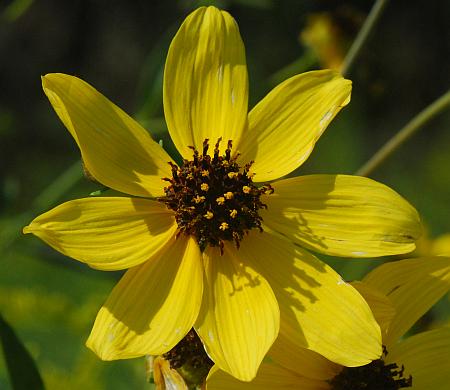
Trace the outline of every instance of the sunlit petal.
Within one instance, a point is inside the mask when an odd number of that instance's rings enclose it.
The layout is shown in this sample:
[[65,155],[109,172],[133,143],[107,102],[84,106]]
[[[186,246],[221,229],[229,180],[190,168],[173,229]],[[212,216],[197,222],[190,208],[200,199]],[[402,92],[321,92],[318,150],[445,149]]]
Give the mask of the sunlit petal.
[[246,264],[251,264],[267,279],[275,293],[279,304],[281,316],[280,334],[285,336],[296,348],[307,348],[319,353],[334,362],[348,366],[353,366],[365,364],[381,355],[381,338],[380,329],[367,304],[358,292],[348,284],[331,268],[307,252],[275,233],[252,232],[242,241],[239,255]]
[[244,47],[236,22],[229,14],[214,7],[201,7],[186,18],[172,42],[167,57],[164,76],[164,109],[169,132],[179,152],[186,158],[191,158],[193,152],[187,146],[194,146],[201,151],[204,139],[209,138],[213,144],[220,137],[224,138],[220,149],[225,149],[228,139],[237,143],[246,124],[247,117],[248,81]]
[[422,390],[448,390],[450,382],[450,328],[446,327],[440,329],[424,332],[413,336],[389,348],[388,353],[385,359],[387,363],[396,363],[399,367],[404,366],[405,370],[404,377],[412,376],[412,381],[413,389]]
[[79,146],[84,163],[91,175],[104,185],[125,193],[140,196],[155,196],[162,195],[164,185],[160,178],[169,176],[171,171],[168,162],[172,160],[169,156],[150,136],[139,124],[87,83],[73,76],[62,74],[48,74],[41,79],[44,91],[56,112]]
[[267,211],[261,211],[264,222],[271,228],[282,233],[295,242],[312,250],[331,255],[351,257],[372,257],[411,252],[415,247],[414,241],[421,235],[421,223],[416,210],[405,200],[389,187],[367,178],[347,175],[307,175],[273,182],[274,194],[264,197],[264,201],[268,206]]
[[396,313],[390,324],[387,336],[384,341],[386,345],[393,343],[406,333],[417,320],[424,314],[445,294],[450,290],[450,257],[436,256],[438,257],[427,257],[397,261],[384,264],[376,268],[363,279],[364,282],[380,291],[388,297],[395,307]]
[[85,263],[94,268],[105,270],[115,270],[133,267],[147,260],[161,249],[167,241],[174,237],[176,226],[174,215],[161,203],[144,199],[120,197],[96,197],[75,200],[64,203],[37,217],[24,229],[24,233],[32,233],[63,254]]
[[261,182],[276,179],[291,172],[302,164],[311,153],[316,142],[337,113],[350,101],[351,82],[342,78],[339,74],[329,70],[323,70],[303,73],[285,81],[276,87],[258,104],[251,111],[249,115],[249,128],[239,145],[242,161],[246,163],[253,160],[252,170],[255,174],[255,180]]
[[267,281],[249,265],[245,263],[232,245],[226,245],[222,256],[217,248],[209,248],[204,253],[205,278],[202,308],[196,323],[196,329],[213,361],[223,370],[228,372],[236,378],[246,381],[253,379],[263,358],[278,334],[279,326],[279,311],[276,299]]
[[181,237],[172,243],[167,245],[158,257],[127,271],[110,295],[98,314],[86,345],[91,349],[103,360],[109,360],[131,358],[148,354],[158,355],[166,352],[175,346],[187,333],[193,325],[200,307],[203,287],[200,249],[194,239]]

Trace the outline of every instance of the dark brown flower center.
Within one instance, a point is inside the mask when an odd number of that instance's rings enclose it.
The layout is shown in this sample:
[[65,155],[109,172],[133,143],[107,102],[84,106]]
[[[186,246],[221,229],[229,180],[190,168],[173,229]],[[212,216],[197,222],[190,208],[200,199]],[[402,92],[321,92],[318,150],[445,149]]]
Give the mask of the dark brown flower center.
[[184,379],[193,384],[201,385],[205,379],[209,371],[214,364],[208,356],[201,341],[194,330],[192,328],[185,337],[172,349],[168,353],[163,354],[163,358],[170,362],[170,368],[178,370]]
[[205,351],[202,343],[195,331],[192,328],[185,337],[171,350],[163,355],[164,358],[170,362],[171,368],[177,369],[187,364],[195,368],[205,367],[207,372],[213,364]]
[[[358,367],[346,367],[336,376],[329,382],[332,390],[397,390],[403,388],[412,387],[412,376],[404,378],[404,366],[398,367],[396,363],[385,364],[384,359],[377,359],[364,366]],[[383,351],[384,356],[388,355],[385,347]]]
[[256,228],[262,231],[261,223],[263,219],[258,215],[258,210],[267,206],[261,202],[260,195],[273,193],[273,189],[269,184],[259,187],[254,185],[249,170],[253,162],[248,163],[242,169],[236,162],[238,155],[231,157],[232,141],[228,141],[227,148],[224,155],[219,155],[219,146],[221,139],[216,142],[213,156],[208,155],[209,142],[207,138],[203,143],[202,155],[193,146],[193,160],[184,160],[181,168],[172,163],[172,178],[163,178],[170,183],[165,189],[165,196],[158,199],[174,211],[179,230],[178,234],[194,235],[202,251],[208,246],[218,246],[223,250],[224,241],[234,241],[237,248],[244,235],[251,229]]

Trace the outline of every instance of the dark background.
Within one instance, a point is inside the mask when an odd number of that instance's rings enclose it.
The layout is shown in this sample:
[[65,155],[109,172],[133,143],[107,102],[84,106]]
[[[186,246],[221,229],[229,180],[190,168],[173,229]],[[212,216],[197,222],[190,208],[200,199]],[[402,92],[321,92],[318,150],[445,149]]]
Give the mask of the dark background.
[[[296,73],[339,64],[372,5],[372,1],[231,0],[227,1],[112,1],[0,0],[0,312],[12,325],[34,357],[49,389],[78,389],[82,387],[100,389],[145,388],[143,359],[108,363],[100,361],[83,346],[98,309],[119,275],[92,270],[58,254],[33,237],[21,235],[21,228],[35,216],[63,201],[87,195],[99,187],[82,179],[78,148],[54,113],[41,88],[40,76],[50,72],[62,72],[80,76],[141,122],[158,138],[167,139],[162,111],[162,70],[170,40],[187,14],[201,4],[214,4],[228,10],[237,19],[246,48],[250,82],[250,101],[251,107],[279,82]],[[354,173],[364,162],[417,113],[446,91],[450,83],[450,2],[443,0],[413,1],[397,0],[389,3],[374,32],[348,75],[353,82],[352,100],[321,138],[309,160],[299,169],[299,173]],[[433,238],[450,231],[450,148],[449,113],[445,112],[429,123],[370,176],[401,192],[418,210],[427,226],[427,237],[421,246],[421,254],[430,254]],[[379,260],[328,260],[348,279],[359,278]],[[449,321],[447,297],[420,324],[421,329]],[[8,388],[7,374],[0,355],[0,388]],[[325,20],[331,29],[323,39],[321,25]],[[324,47],[310,42],[325,39]]]

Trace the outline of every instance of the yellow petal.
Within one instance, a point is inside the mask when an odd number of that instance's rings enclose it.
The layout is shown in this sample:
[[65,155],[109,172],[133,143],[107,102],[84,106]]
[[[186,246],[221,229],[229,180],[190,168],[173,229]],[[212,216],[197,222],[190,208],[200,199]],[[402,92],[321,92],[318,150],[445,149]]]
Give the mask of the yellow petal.
[[85,263],[94,268],[105,270],[118,270],[132,267],[145,261],[159,251],[175,234],[177,227],[174,216],[164,205],[158,202],[142,199],[119,197],[96,197],[94,198],[85,198],[66,202],[39,216],[23,229],[24,233],[32,233],[52,247],[65,255]]
[[415,209],[397,193],[385,185],[363,177],[343,175],[311,175],[276,181],[273,185],[275,193],[262,199],[268,206],[267,211],[262,210],[261,215],[265,223],[271,228],[282,233],[295,242],[312,250],[330,255],[352,257],[373,257],[411,252],[415,248],[414,241],[420,236],[421,226],[419,217]]
[[172,160],[168,155],[150,136],[139,124],[87,83],[73,76],[62,74],[48,74],[42,78],[43,88],[57,114],[69,131],[79,146],[83,160],[90,174],[101,183],[118,191],[138,196],[158,196],[163,194],[163,183],[160,178],[172,175],[168,162]]
[[153,362],[154,374],[154,381],[156,390],[189,390],[183,378],[176,370],[171,368],[169,361],[168,361],[161,357],[156,357]]
[[248,381],[254,378],[258,368],[263,358],[278,334],[279,326],[279,311],[276,299],[267,281],[250,266],[240,259],[240,255],[231,244],[226,244],[225,251],[222,256],[217,248],[209,248],[203,253],[205,270],[204,293],[201,312],[196,323],[196,329],[204,344],[207,352],[218,366],[240,380]]
[[280,334],[287,338],[297,348],[308,348],[339,364],[350,366],[363,365],[381,356],[381,338],[380,329],[373,316],[368,305],[357,291],[343,280],[332,268],[278,234],[271,232],[251,232],[242,242],[238,255],[247,264],[252,264],[267,279],[277,298],[281,313]]
[[450,382],[450,328],[447,327],[421,333],[413,336],[398,344],[390,347],[386,359],[386,363],[396,363],[400,368],[403,364],[405,368],[405,378],[412,374],[412,381],[413,389],[422,390],[448,390]]
[[385,342],[388,346],[403,336],[420,317],[424,314],[445,294],[450,290],[450,257],[436,256],[402,260],[384,264],[378,267],[368,274],[363,280],[367,284],[375,288],[387,296],[395,307],[396,313],[390,324]]
[[314,351],[304,348],[300,348],[292,343],[290,339],[280,333],[277,339],[268,353],[268,356],[280,365],[294,372],[303,377],[321,381],[330,379],[337,375],[342,370],[342,366],[334,363]]
[[328,383],[321,381],[308,379],[297,375],[293,372],[273,363],[262,363],[255,379],[250,382],[244,382],[240,381],[223,371],[219,370],[217,366],[213,367],[206,381],[206,390],[260,390],[264,389],[277,390],[299,389],[306,390],[316,390],[329,389]]
[[201,255],[198,245],[193,239],[182,236],[172,243],[167,245],[161,255],[127,271],[112,292],[98,314],[86,345],[104,360],[124,359],[142,356],[147,354],[158,355],[166,352],[175,346],[190,330],[196,318],[201,304],[202,290],[202,274]]
[[395,307],[389,298],[373,287],[363,282],[352,282],[351,285],[358,290],[358,291],[363,297],[369,305],[370,308],[376,320],[380,327],[382,334],[382,338],[385,339],[389,328],[389,326],[396,313]]
[[222,136],[221,150],[225,150],[227,141],[231,139],[236,146],[246,123],[248,98],[248,81],[244,46],[235,20],[226,12],[213,7],[201,7],[188,16],[172,41],[167,58],[164,76],[164,109],[169,132],[179,152],[186,158],[191,159],[193,153],[187,146],[194,146],[201,151],[204,139],[208,137],[213,145]]
[[316,142],[337,113],[350,101],[351,82],[342,78],[339,74],[329,70],[322,70],[304,73],[293,77],[285,81],[272,90],[261,102],[252,109],[249,115],[249,129],[239,146],[242,161],[246,163],[253,160],[252,170],[255,174],[255,180],[261,182],[276,179],[291,172],[301,165],[308,157],[312,151]]
[[440,236],[434,239],[431,245],[431,249],[432,253],[430,254],[435,255],[450,256],[450,233],[448,233]]

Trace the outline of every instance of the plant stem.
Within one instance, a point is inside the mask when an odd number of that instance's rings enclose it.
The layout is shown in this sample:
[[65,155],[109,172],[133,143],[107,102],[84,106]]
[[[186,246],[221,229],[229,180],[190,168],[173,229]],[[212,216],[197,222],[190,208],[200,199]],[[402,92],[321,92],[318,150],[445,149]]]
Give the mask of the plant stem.
[[39,211],[47,207],[54,205],[56,201],[80,180],[82,179],[83,175],[82,176],[81,162],[77,160],[65,170],[48,186],[36,197],[32,204],[33,208]]
[[362,176],[366,176],[373,172],[380,165],[404,143],[408,139],[418,130],[440,113],[450,106],[450,89],[447,92],[428,106],[418,114],[409,122],[394,136],[377,151],[355,174]]
[[353,64],[356,58],[359,54],[362,48],[366,42],[375,25],[382,13],[385,7],[389,0],[377,0],[372,8],[356,38],[353,43],[348,52],[345,58],[341,67],[341,72],[343,76],[348,75],[349,71]]

